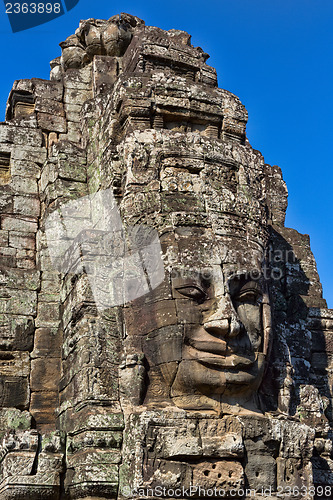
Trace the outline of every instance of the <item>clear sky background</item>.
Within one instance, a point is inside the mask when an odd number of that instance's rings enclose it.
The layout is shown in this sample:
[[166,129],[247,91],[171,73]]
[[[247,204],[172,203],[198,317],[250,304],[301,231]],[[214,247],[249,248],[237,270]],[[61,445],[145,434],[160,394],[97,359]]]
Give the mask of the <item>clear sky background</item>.
[[207,63],[217,68],[219,86],[237,94],[249,112],[247,133],[252,146],[262,152],[267,163],[280,165],[289,191],[289,202],[286,225],[309,235],[328,306],[333,308],[333,268],[332,253],[333,241],[332,220],[333,156],[332,152],[333,116],[332,82],[333,72],[333,0],[168,0],[164,2],[157,0],[94,0],[80,0],[75,8],[61,17],[41,26],[13,34],[2,1],[0,5],[1,66],[0,95],[0,119],[4,119],[5,104],[10,90],[15,79],[36,77],[49,79],[49,61],[61,54],[58,44],[75,31],[80,19],[95,18],[106,19],[117,13],[126,12],[139,16],[149,25],[154,25],[164,29],[181,29],[191,33],[193,45],[202,47],[211,56]]

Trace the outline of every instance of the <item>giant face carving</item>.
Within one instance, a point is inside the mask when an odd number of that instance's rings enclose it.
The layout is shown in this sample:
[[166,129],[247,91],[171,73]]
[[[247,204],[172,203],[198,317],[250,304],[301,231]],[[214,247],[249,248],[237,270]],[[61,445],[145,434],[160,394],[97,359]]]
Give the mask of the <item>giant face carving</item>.
[[[177,320],[183,324],[183,332],[180,361],[171,388],[171,397],[178,406],[190,409],[200,405],[218,407],[223,403],[224,410],[237,404],[249,408],[254,406],[253,395],[260,385],[264,372],[268,341],[267,317],[267,308],[269,304],[265,277],[261,267],[261,262],[253,263],[253,256],[243,265],[228,264],[223,258],[227,248],[221,241],[208,246],[205,239],[196,238],[197,250],[201,249],[201,255],[206,264],[204,268],[180,270],[172,278],[172,290],[176,302]],[[216,258],[219,254],[221,259],[212,259],[212,253],[215,249]]]
[[[228,412],[257,409],[256,393],[264,374],[270,335],[270,308],[267,283],[267,269],[265,264],[266,232],[261,223],[238,213],[228,213],[224,210],[207,212],[208,222],[196,225],[183,223],[160,231],[166,273],[164,282],[149,294],[128,304],[124,309],[127,353],[142,352],[146,358],[148,382],[144,404],[155,407],[171,404],[190,410],[208,410]],[[174,183],[174,190],[179,189],[179,179],[174,177],[182,173],[184,189],[183,199],[193,206],[194,197],[190,186],[200,178],[205,179],[203,174],[186,173],[186,169],[169,167],[161,168],[162,188],[166,170],[176,173],[170,176]],[[229,182],[222,185],[224,192],[216,194],[220,199],[229,193],[238,204],[237,185],[233,171],[228,166],[227,171]],[[203,194],[209,190],[209,183],[204,181],[196,198],[201,203],[204,198]],[[216,166],[219,176],[222,167]]]
[[249,250],[240,238],[216,238],[209,228],[178,228],[161,239],[164,248],[167,272],[164,282],[150,294],[133,302],[125,310],[126,324],[129,342],[145,355],[149,365],[148,375],[149,381],[146,402],[154,406],[171,401],[179,408],[233,411],[238,408],[256,409],[255,394],[263,378],[270,333],[270,309],[262,249]]

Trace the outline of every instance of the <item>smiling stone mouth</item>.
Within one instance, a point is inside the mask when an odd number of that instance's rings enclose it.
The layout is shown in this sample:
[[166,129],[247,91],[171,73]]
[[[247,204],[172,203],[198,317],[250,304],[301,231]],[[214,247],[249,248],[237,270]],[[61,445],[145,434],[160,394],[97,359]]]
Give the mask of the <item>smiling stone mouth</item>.
[[187,341],[189,346],[194,349],[198,351],[202,351],[202,352],[215,354],[224,355],[227,353],[227,343],[220,339],[213,340],[209,339],[210,340],[204,340],[188,338]]
[[210,343],[203,342],[202,345],[200,342],[200,350],[196,347],[192,346],[187,346],[187,355],[192,359],[196,360],[202,364],[206,365],[230,368],[235,368],[239,369],[243,367],[247,369],[255,363],[257,357],[255,353],[251,355],[237,354],[228,352],[226,349],[222,350],[218,350],[221,352],[216,352],[216,349],[212,350],[203,350],[204,344],[208,349]]

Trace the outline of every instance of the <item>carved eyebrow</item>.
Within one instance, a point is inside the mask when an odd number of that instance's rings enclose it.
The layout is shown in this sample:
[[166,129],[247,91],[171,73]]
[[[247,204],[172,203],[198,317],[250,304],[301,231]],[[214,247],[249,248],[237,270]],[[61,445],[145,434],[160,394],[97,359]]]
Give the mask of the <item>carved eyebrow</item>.
[[259,280],[255,280],[251,279],[247,281],[244,283],[243,281],[241,288],[250,288],[252,287],[261,288],[261,285]]
[[253,281],[253,280],[246,283],[238,289],[237,294],[242,293],[248,291],[252,291],[254,290],[262,294],[262,288],[260,284],[256,281]]
[[199,279],[191,278],[184,278],[175,285],[175,288],[180,288],[190,286],[199,286],[200,288],[200,281]]
[[261,273],[256,270],[245,272],[240,273],[236,273],[229,278],[227,282],[228,289],[230,294],[235,295],[241,291],[247,289],[256,288],[261,293],[263,292],[261,284],[262,277],[263,277]]

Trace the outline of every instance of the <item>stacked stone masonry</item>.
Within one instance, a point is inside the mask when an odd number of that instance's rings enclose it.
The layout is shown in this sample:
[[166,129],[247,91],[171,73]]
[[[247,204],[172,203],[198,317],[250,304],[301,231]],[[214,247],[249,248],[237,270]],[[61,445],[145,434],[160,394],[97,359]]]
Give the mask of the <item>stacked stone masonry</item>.
[[[333,498],[332,424],[333,311],[327,309],[308,237],[284,226],[288,193],[279,167],[267,165],[261,153],[252,148],[246,136],[247,111],[235,95],[218,87],[215,69],[205,64],[209,56],[199,47],[192,47],[188,33],[147,26],[136,16],[121,14],[106,20],[82,20],[76,32],[61,43],[62,55],[51,62],[51,79],[16,80],[8,100],[5,122],[0,123],[0,486],[0,499],[41,500],[153,498],[146,489],[193,487],[224,489],[228,498],[251,498],[250,489],[256,489],[258,499],[265,496],[261,488],[271,491],[270,498],[314,498]],[[118,307],[98,308],[81,257],[70,246],[63,258],[76,263],[68,272],[59,272],[51,259],[46,232],[47,218],[68,203],[111,188],[126,229],[141,223],[158,231],[166,274],[162,283],[147,294]],[[216,282],[205,285],[183,279],[179,269],[200,270],[209,267],[221,277]],[[82,227],[81,242],[91,247],[102,232],[84,230],[85,215],[78,210],[72,214],[74,226]],[[259,266],[264,273],[250,279],[251,270]],[[125,492],[142,488],[139,497]],[[198,490],[192,498],[205,498]]]

